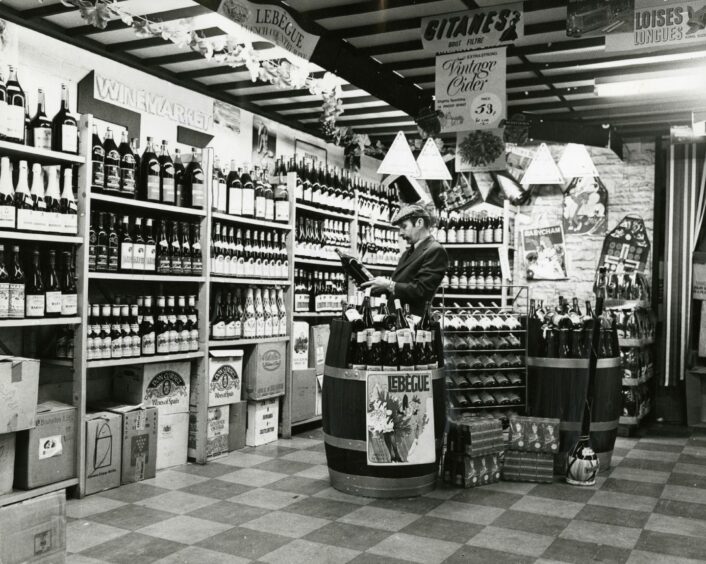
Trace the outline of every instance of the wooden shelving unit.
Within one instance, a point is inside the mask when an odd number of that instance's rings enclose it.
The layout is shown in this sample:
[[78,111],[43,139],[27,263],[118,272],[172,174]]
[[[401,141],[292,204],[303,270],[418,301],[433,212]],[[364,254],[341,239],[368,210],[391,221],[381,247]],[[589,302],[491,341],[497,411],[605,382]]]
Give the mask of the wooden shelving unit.
[[289,279],[279,278],[239,278],[220,275],[211,275],[210,280],[212,283],[225,284],[248,285],[271,286],[288,286],[292,284]]
[[[42,242],[61,244],[79,244],[83,243],[83,237],[76,235],[64,235],[42,232],[28,232],[12,230],[0,230],[0,239],[14,240],[23,241]],[[1,150],[0,155],[2,155]]]
[[134,199],[123,198],[118,196],[96,192],[91,195],[92,201],[108,203],[112,206],[122,206],[144,210],[150,212],[159,212],[189,216],[200,217],[206,217],[207,211],[200,209],[188,208]]
[[291,222],[286,224],[281,222],[262,220],[254,218],[231,215],[213,211],[211,214],[212,219],[215,220],[224,221],[247,225],[287,231],[292,231],[293,225]]
[[6,494],[0,495],[0,507],[6,506],[24,501],[50,493],[67,489],[78,485],[78,478],[74,478],[62,481],[29,490],[14,490],[11,492]]
[[133,273],[95,272],[90,272],[87,277],[92,280],[106,280],[132,282],[150,282],[173,283],[179,282],[182,283],[204,283],[206,280],[205,276],[187,276],[151,274]]
[[239,339],[217,340],[209,340],[208,347],[234,347],[281,342],[285,342],[289,341],[289,336],[278,336],[274,337],[268,337],[248,339]]
[[84,164],[88,158],[82,154],[77,155],[44,149],[26,145],[20,145],[16,143],[0,140],[0,153],[4,156],[8,156],[13,159],[23,159],[33,163],[39,163],[43,165],[72,164]]

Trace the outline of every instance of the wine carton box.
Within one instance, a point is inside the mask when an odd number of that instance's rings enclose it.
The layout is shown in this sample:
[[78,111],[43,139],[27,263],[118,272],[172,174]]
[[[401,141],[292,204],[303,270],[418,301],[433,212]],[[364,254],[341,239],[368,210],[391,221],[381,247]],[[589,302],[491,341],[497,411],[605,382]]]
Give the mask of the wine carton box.
[[510,444],[510,450],[528,452],[540,452],[554,454],[558,453],[559,449],[559,429],[560,419],[514,416],[510,418],[509,425],[510,432],[509,436]]
[[293,344],[292,367],[293,370],[302,370],[309,367],[309,326],[308,322],[294,321],[293,326],[291,339]]
[[246,446],[247,409],[247,401],[243,401],[229,405],[229,422],[228,445],[229,451],[239,450]]
[[278,434],[279,410],[279,398],[273,398],[268,400],[258,401],[249,401],[247,409],[247,420],[246,443],[249,446],[260,446],[277,440]]
[[317,375],[316,378],[317,382],[315,404],[315,415],[318,416],[322,415],[322,396],[324,376],[322,375]]
[[17,229],[22,230],[45,232],[49,231],[48,213],[41,211],[30,210],[24,209],[17,209]]
[[0,435],[0,495],[10,492],[13,488],[16,435],[15,433],[8,433]]
[[31,563],[36,564],[57,564],[65,562],[66,544],[66,496],[64,491],[47,494],[0,508],[0,562],[7,564]]
[[[229,453],[229,405],[225,406],[208,407],[206,437],[206,454],[208,460]],[[197,436],[202,432],[198,425],[197,412],[197,408],[192,405],[189,418],[188,457],[196,458],[196,444]]]
[[317,375],[323,374],[328,343],[330,332],[330,326],[326,324],[324,325],[318,325],[310,327],[309,354],[309,367],[315,369]]
[[276,342],[274,343],[263,343],[255,345],[246,353],[244,374],[246,397],[250,400],[262,400],[285,394],[286,342]]
[[86,414],[86,456],[85,460],[86,468],[86,494],[95,493],[120,486],[121,478],[121,465],[122,459],[121,438],[122,414],[103,411],[91,413]]
[[0,206],[0,229],[7,230],[11,230],[16,228],[16,208],[13,206]]
[[242,399],[243,350],[238,349],[234,350],[211,350],[209,365],[209,398],[208,402],[209,408],[234,403]]
[[53,401],[48,401],[37,406],[36,427],[18,433],[16,446],[14,486],[18,488],[30,489],[76,477],[76,407]]
[[169,362],[128,366],[117,369],[114,376],[113,385],[113,395],[116,400],[130,404],[142,404],[146,407],[151,406],[158,408],[160,415],[179,413],[187,413],[189,409],[190,373],[191,362]]
[[35,426],[36,409],[38,394],[39,368],[40,364],[38,360],[11,356],[0,356],[0,394],[2,409],[0,409],[0,433],[8,433],[28,429]]
[[185,464],[187,460],[188,430],[189,422],[189,413],[176,413],[164,414],[160,411],[158,427],[157,458],[156,464],[157,470],[178,465]]
[[314,369],[307,369],[305,370],[292,370],[292,377],[291,414],[291,419],[293,423],[310,419],[315,416],[316,400],[316,373]]

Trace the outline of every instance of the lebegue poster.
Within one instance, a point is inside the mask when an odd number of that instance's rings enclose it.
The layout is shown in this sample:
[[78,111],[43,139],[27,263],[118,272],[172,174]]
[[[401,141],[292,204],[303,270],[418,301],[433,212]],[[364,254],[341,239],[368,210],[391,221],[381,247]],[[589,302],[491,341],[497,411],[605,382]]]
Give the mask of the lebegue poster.
[[369,465],[383,466],[432,463],[436,461],[435,444],[434,412],[431,371],[412,371],[399,373],[379,372],[370,372],[367,377],[367,457]]
[[560,225],[526,229],[522,232],[523,253],[525,262],[527,280],[555,280],[568,278],[566,249],[564,239],[563,227]]
[[436,80],[435,97],[436,109],[441,112],[440,120],[442,132],[453,132],[497,128],[506,116],[506,47],[436,56]]

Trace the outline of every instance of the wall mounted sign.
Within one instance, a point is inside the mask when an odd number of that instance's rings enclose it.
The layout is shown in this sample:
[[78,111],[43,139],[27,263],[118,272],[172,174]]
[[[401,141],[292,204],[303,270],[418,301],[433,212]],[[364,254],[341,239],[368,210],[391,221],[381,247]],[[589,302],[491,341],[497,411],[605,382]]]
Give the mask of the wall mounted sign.
[[439,112],[442,131],[449,132],[496,128],[506,116],[506,48],[498,48],[479,51],[436,56],[436,78],[435,99],[436,107]]
[[604,0],[600,2],[593,0],[569,0],[567,8],[567,36],[575,38],[597,36],[603,36],[613,33],[622,33],[631,32],[634,28],[633,12],[635,0]]
[[620,222],[605,238],[598,266],[606,266],[608,271],[618,273],[635,271],[644,273],[646,268],[651,246],[647,234],[644,222],[641,217],[627,215]]
[[563,213],[564,231],[567,235],[571,234],[604,235],[607,231],[607,221],[608,191],[598,176],[588,177],[574,177],[565,193],[563,201]]
[[266,40],[270,41],[289,52],[309,61],[320,37],[304,30],[284,7],[271,4],[260,4],[246,0],[222,0],[218,8],[218,12],[247,30]]
[[606,37],[606,51],[619,51],[662,48],[672,45],[681,45],[699,42],[706,42],[706,0],[634,0],[635,5],[633,15],[634,27],[630,33],[623,33],[613,34]]
[[522,38],[524,24],[523,5],[522,2],[427,17],[422,19],[421,29],[423,48],[434,53],[450,53],[510,44]]
[[277,126],[276,122],[257,116],[253,116],[252,146],[251,163],[262,167],[269,167],[274,163],[276,148],[277,130]]
[[522,233],[523,252],[525,263],[527,280],[555,280],[568,278],[567,260],[563,229],[561,225],[539,228],[525,229]]

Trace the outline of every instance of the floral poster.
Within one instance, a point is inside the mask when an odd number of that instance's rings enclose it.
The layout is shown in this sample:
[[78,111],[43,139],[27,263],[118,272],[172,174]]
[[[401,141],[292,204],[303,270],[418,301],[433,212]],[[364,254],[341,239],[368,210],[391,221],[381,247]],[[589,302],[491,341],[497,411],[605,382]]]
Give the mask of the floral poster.
[[564,232],[568,235],[572,234],[605,235],[607,228],[608,191],[599,177],[574,177],[565,193],[563,202]]
[[434,463],[436,459],[435,446],[432,377],[430,370],[394,373],[384,372],[370,372],[367,378],[367,396],[368,400],[367,423],[367,457],[369,465],[384,466]]
[[555,280],[568,278],[566,250],[563,230],[561,225],[540,228],[525,229],[522,234],[523,250],[526,268],[526,280]]

